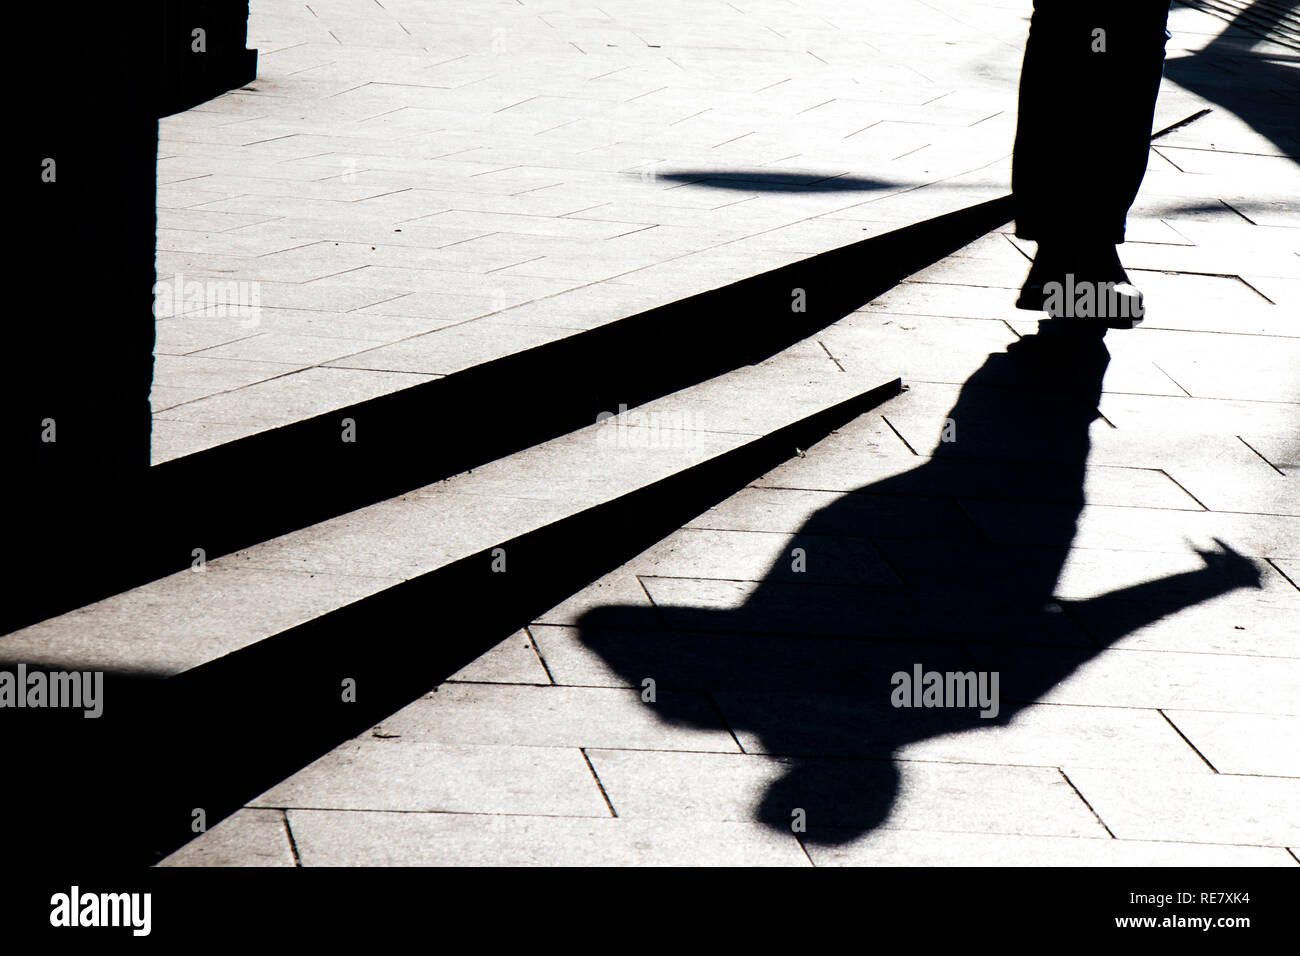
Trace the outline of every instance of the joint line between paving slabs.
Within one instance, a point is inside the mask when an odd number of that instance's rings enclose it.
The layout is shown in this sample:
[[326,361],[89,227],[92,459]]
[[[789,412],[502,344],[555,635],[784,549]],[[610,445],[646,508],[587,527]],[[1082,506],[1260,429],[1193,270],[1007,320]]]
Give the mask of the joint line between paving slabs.
[[832,354],[823,341],[819,339],[818,344],[823,350],[833,363],[834,363],[842,374],[846,371],[836,357]]
[[1100,816],[1070,779],[1063,769],[1059,767],[1056,768],[1066,782],[1094,816],[1098,822],[1106,831],[1112,839],[1116,839],[1115,835],[1105,823]]
[[1261,291],[1253,284],[1242,276],[1238,275],[1236,278],[1271,305],[1278,305],[1275,301]]
[[1239,274],[1233,274],[1226,277],[1234,280],[1243,285],[1253,293],[1258,296],[1270,305],[1276,305],[1278,304],[1258,289]]
[[1100,649],[1104,649],[1106,645],[1094,635],[1084,621],[1077,617],[1072,607],[1072,601],[1059,599],[1053,594],[1053,601],[1061,610],[1064,617],[1071,622],[1090,644]]
[[1215,774],[1219,774],[1218,770],[1169,717],[1163,709],[1158,708],[1157,711],[1169,725]]
[[1154,367],[1180,390],[1188,398],[1195,397],[1171,375],[1157,363],[1152,361],[1152,366]]
[[1218,201],[1225,207],[1240,217],[1247,222],[1253,225],[1259,225],[1257,223],[1230,203],[1220,198]]
[[795,838],[801,850],[811,866],[816,869],[817,865],[810,855],[806,846],[803,840],[799,835],[795,834]]
[[1286,478],[1286,473],[1279,468],[1256,449],[1240,435],[1234,437],[1236,437],[1249,449],[1270,467],[1280,475]]
[[1150,152],[1166,162],[1176,170],[1181,173],[1187,172],[1169,157],[1162,152],[1153,144],[1150,148]]
[[725,716],[712,692],[706,689],[704,693],[708,700],[716,716],[722,725],[727,731],[737,746],[739,753],[744,754],[748,753],[743,746],[730,723]]
[[542,653],[535,637],[532,633],[531,625],[523,627],[524,632],[528,637],[530,646],[538,659],[552,685],[558,685]]
[[1185,493],[1203,509],[1207,512],[1211,510],[1202,502],[1188,489],[1179,482],[1164,469],[1154,469],[1159,473],[1163,475],[1167,478]]
[[1281,575],[1289,583],[1298,590],[1300,590],[1300,584],[1283,570],[1272,558],[1265,557],[1265,562]]
[[898,581],[901,587],[906,587],[910,583],[900,570],[888,556],[877,539],[869,537],[864,540],[867,540],[876,554],[890,571],[894,574]]
[[1018,244],[1014,240],[1010,235],[1003,233],[1001,234],[1008,244],[1027,261],[1032,263],[1034,257],[1030,255]]
[[882,415],[881,418],[884,422],[914,456],[920,457],[918,453],[889,420],[886,416]]
[[672,629],[662,610],[656,602],[646,586],[640,574],[636,574],[635,577],[638,585],[641,589],[647,600],[656,613],[656,619],[659,621],[663,628]]
[[618,818],[618,815],[588,755],[585,747],[579,749],[588,767],[613,818]]
[[299,851],[287,814],[287,809],[281,809],[283,827],[288,841],[295,867],[302,868],[302,863]]

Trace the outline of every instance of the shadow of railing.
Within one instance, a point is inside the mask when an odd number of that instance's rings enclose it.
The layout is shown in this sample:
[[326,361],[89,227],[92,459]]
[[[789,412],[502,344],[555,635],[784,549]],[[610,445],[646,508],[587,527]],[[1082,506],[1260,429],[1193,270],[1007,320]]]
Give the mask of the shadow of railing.
[[[1164,76],[1185,89],[1232,113],[1274,144],[1282,154],[1300,162],[1300,142],[1296,122],[1297,104],[1300,100],[1300,69],[1274,60],[1242,54],[1238,41],[1222,34],[1202,49],[1190,55],[1167,59]],[[1243,13],[1257,29],[1268,30],[1270,23],[1280,22],[1287,11],[1286,5],[1274,2],[1256,2]]]

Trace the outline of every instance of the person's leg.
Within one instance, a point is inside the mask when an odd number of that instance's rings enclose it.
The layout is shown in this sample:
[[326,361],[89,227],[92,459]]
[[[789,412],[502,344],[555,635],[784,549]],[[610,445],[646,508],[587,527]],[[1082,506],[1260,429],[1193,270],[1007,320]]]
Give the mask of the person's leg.
[[1017,306],[1061,314],[1049,301],[1050,284],[1090,283],[1095,289],[1087,318],[1122,318],[1115,325],[1131,325],[1142,316],[1141,294],[1128,282],[1114,245],[1124,242],[1126,216],[1145,174],[1154,109],[1162,72],[1169,0],[1091,0],[1088,4],[1059,0],[1036,0],[1021,78],[1020,105],[1012,175],[1018,236],[1037,241],[1039,250]]
[[1163,66],[1168,0],[1036,0],[1021,76],[1019,112],[1012,173],[1018,236],[1039,241],[1061,237],[1104,238],[1115,244],[1124,241],[1124,220],[1145,174],[1152,122]]

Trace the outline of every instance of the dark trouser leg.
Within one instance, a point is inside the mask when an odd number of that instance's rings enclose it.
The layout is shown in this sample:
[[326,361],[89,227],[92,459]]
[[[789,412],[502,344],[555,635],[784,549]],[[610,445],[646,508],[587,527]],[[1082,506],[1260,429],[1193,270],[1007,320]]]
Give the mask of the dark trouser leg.
[[1169,0],[1036,0],[1021,76],[1018,124],[1014,150],[1012,179],[1018,236],[1041,242],[1122,243],[1126,216],[1145,174],[1155,103],[1163,68]]

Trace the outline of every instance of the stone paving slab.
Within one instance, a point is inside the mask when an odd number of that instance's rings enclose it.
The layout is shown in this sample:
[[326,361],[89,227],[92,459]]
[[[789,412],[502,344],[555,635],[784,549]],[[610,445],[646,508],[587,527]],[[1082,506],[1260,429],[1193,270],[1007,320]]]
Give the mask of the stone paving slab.
[[1300,718],[1293,716],[1213,713],[1175,710],[1166,712],[1166,716],[1219,773],[1230,774],[1300,776]]
[[[795,808],[806,810],[809,824],[853,828],[871,824],[869,802],[842,801],[842,797],[875,780],[888,761],[802,760],[741,755],[681,754],[596,750],[589,755],[617,813],[626,818],[685,818],[744,821],[753,818],[754,804],[767,787],[789,773],[807,772],[811,780],[800,796],[807,797],[808,806],[781,808],[788,819]],[[902,761],[902,792],[888,819],[892,827],[1099,837],[1106,833],[1055,769]]]
[[368,737],[332,752],[252,801],[250,806],[312,809],[464,811],[472,807],[481,812],[603,817],[610,813],[580,749],[512,746],[438,746],[391,739]]
[[1118,839],[1188,840],[1190,833],[1203,842],[1285,846],[1295,842],[1300,824],[1293,811],[1300,796],[1300,780],[1292,778],[1206,774],[1193,775],[1066,768],[1070,779]]
[[577,624],[590,610],[599,609],[608,616],[610,626],[624,626],[634,628],[643,628],[653,625],[662,625],[662,620],[653,615],[653,605],[640,580],[635,576],[615,572],[605,576],[538,617],[535,623],[551,626],[570,627]]
[[[1138,509],[1088,505],[1082,514],[1075,539],[1076,547],[1124,550],[1186,552],[1188,540],[1208,543],[1211,538],[1221,538],[1244,553],[1264,557],[1276,554],[1280,557],[1292,557],[1300,548],[1300,521],[1291,516],[1185,511],[1166,509]],[[977,525],[994,541],[1021,544],[1048,543],[1052,538],[1052,529],[1070,518],[1067,507],[1028,502],[966,501],[965,508]]]
[[[957,461],[922,454],[911,459],[921,466],[909,474],[908,488],[920,494],[944,495],[960,485],[965,499],[1046,501],[1059,500],[1061,493],[1054,478],[1062,472],[1048,463],[1007,463],[985,460]],[[1158,469],[1097,466],[1086,477],[1083,492],[1086,500],[1105,506],[1202,511],[1206,508],[1167,473]],[[873,462],[851,445],[840,449],[827,449],[827,455],[838,455],[845,460],[841,471],[830,471],[836,464],[828,462],[829,468],[815,476],[804,474],[792,463],[757,482],[758,486],[790,490],[855,492],[872,490],[866,487],[897,473],[897,460]],[[819,486],[812,488],[788,488],[794,484]],[[879,489],[888,495],[888,485]]]
[[157,419],[158,432],[171,443],[160,445],[158,454],[166,453],[162,449],[176,450],[184,432],[168,431],[177,425],[214,424],[233,429],[250,420],[259,420],[271,428],[283,408],[292,408],[299,418],[313,417],[332,409],[340,399],[346,398],[349,404],[433,380],[435,375],[329,368],[306,368],[292,375],[280,374],[268,380],[256,396],[231,392],[216,394],[198,399],[187,405],[186,419]]
[[780,835],[755,824],[657,820],[599,819],[518,815],[377,813],[295,810],[287,813],[304,866],[367,866],[810,866],[799,841],[792,835]]
[[[1292,692],[1300,672],[1300,662],[1295,658],[1111,649],[1089,655],[1088,666],[1078,670],[1036,699],[1049,703],[1101,706],[1178,708],[1233,712],[1246,709],[1250,712],[1290,715],[1300,708]],[[1042,673],[1053,673],[1073,655],[1082,658],[1085,653],[1067,648],[1027,647],[1008,648],[973,643],[970,650],[981,667],[1002,672],[1002,693],[1018,697],[1017,690],[1039,686]],[[1242,701],[1242,688],[1249,688],[1249,701]]]
[[[1057,597],[1076,602],[1094,599],[1104,600],[1128,585],[1160,581],[1165,595],[1188,594],[1193,590],[1179,575],[1196,570],[1204,565],[1196,554],[1073,548],[1068,554],[1054,593]],[[1284,578],[1266,565],[1261,568],[1260,587],[1249,592],[1229,594],[1218,600],[1238,610],[1275,606],[1281,610],[1295,605],[1296,593]],[[1214,598],[1197,606],[1199,610],[1209,606]]]
[[551,683],[551,679],[537,651],[531,635],[526,631],[520,631],[487,652],[448,678],[450,682],[525,684],[544,685]]
[[[1166,768],[1173,772],[1211,772],[1202,759],[1176,739],[1178,734],[1155,710],[1049,705],[1032,705],[1019,712],[1008,726],[993,722],[979,733],[944,733],[941,719],[934,719],[936,735],[897,750],[899,759],[948,763],[980,763],[992,765],[1053,766],[1066,754],[1071,765],[1142,769]],[[745,752],[807,756],[861,756],[888,757],[899,734],[926,717],[894,710],[885,711],[859,696],[729,692],[717,693],[719,708],[736,732]]]
[[[964,540],[974,535],[967,524],[959,520],[960,514],[954,502],[916,497],[860,494],[844,500],[834,493],[778,488],[746,489],[690,522],[687,527],[704,530],[803,532],[868,537],[949,540]],[[830,504],[841,504],[835,516],[838,520],[832,525],[823,510]]]
[[1286,433],[1294,418],[1296,403],[1278,400],[1260,401],[1130,394],[1103,395],[1101,412],[1117,429],[1147,427],[1164,431],[1179,431],[1197,434],[1212,432],[1235,434],[1249,425],[1260,431],[1272,433]]
[[867,540],[819,535],[786,535],[768,532],[722,531],[683,529],[629,564],[629,569],[652,577],[685,578],[709,578],[758,581],[766,578],[811,584],[884,585],[897,584],[899,579],[874,544]]
[[185,571],[0,637],[0,655],[5,661],[52,668],[97,669],[157,676],[179,673],[384,588],[383,577],[240,566],[234,562],[215,560],[203,572]]
[[[1181,651],[1192,653],[1246,655],[1269,657],[1296,657],[1298,650],[1294,636],[1295,602],[1265,604],[1258,601],[1243,601],[1229,596],[1204,602],[1196,608],[1196,627],[1189,626],[1189,619],[1178,614],[1144,625],[1126,635],[1124,647],[1134,650]],[[1070,613],[1085,632],[1101,638],[1114,611],[1114,603],[1101,598],[1083,606],[1071,606]]]
[[883,319],[876,313],[859,312],[828,329],[819,339],[825,349],[842,367],[854,369],[861,367],[886,367],[904,360],[915,366],[913,381],[959,382],[963,380],[973,357],[981,358],[991,350],[1008,345],[1016,336],[1002,323],[938,316],[928,317],[924,322],[910,321],[906,316]]
[[1253,452],[1243,444],[1234,462],[1217,461],[1212,464],[1171,469],[1170,476],[1206,507],[1218,511],[1251,512],[1264,514],[1293,516],[1300,515],[1300,502],[1294,482],[1290,481],[1269,462]]
[[291,838],[285,813],[279,810],[259,809],[242,809],[224,820],[160,863],[164,867],[268,866],[293,867],[299,864]]
[[663,691],[662,709],[684,713],[683,726],[665,725],[655,714],[660,708],[643,700],[642,692],[600,688],[449,684],[384,720],[371,734],[417,744],[444,744],[449,743],[543,747],[595,747],[619,749],[739,752],[739,748],[705,696],[700,693]]

